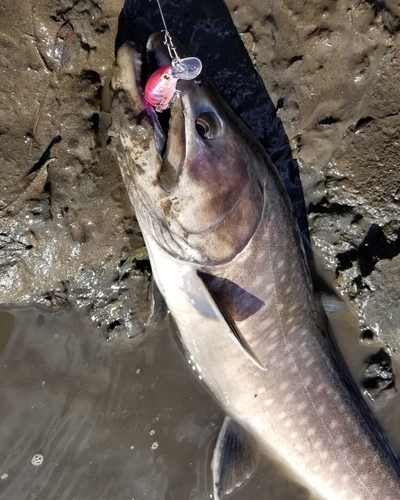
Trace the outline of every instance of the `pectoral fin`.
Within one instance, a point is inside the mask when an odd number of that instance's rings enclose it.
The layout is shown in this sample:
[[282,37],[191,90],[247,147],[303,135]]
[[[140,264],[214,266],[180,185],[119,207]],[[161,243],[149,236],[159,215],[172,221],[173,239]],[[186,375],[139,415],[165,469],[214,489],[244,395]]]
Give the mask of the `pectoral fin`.
[[257,448],[243,428],[229,417],[226,417],[222,427],[214,450],[212,463],[214,500],[220,500],[231,493],[234,489],[238,488],[248,481],[254,472],[257,466],[259,457],[259,453]]
[[267,370],[254,351],[241,333],[236,323],[232,318],[228,311],[219,306],[209,289],[207,284],[196,271],[185,276],[184,285],[186,294],[194,306],[202,315],[213,318],[219,321],[224,329],[242,352],[261,370]]

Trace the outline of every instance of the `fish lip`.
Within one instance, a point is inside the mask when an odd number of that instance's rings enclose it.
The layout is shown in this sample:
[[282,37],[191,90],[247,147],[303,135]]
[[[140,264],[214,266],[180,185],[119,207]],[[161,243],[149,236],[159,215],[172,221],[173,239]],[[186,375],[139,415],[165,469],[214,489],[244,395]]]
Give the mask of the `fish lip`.
[[[134,116],[139,122],[145,114],[152,128],[158,154],[161,161],[163,160],[166,149],[167,151],[168,135],[169,109],[160,113],[156,112],[152,105],[145,99],[145,88],[146,82],[152,73],[165,64],[170,65],[172,61],[167,48],[163,42],[164,38],[164,34],[160,32],[154,32],[148,39],[146,45],[142,44],[141,49],[131,40],[126,41],[124,45],[128,46],[136,55],[130,59],[133,69],[134,78],[129,85],[131,97],[137,102],[141,112]],[[172,108],[173,102],[170,107]]]
[[[109,131],[110,136],[120,136],[121,125],[126,128],[132,127],[137,130],[137,143],[143,146],[151,141],[154,146],[154,160],[153,165],[155,178],[153,182],[158,184],[164,191],[169,192],[173,189],[177,182],[185,159],[185,129],[181,99],[175,99],[179,104],[171,103],[171,109],[158,113],[145,98],[145,82],[149,75],[161,65],[172,62],[168,53],[168,49],[164,44],[164,35],[160,33],[155,33],[150,36],[146,45],[142,44],[138,46],[130,39],[120,46],[117,52],[110,83],[112,99],[123,113],[116,113]],[[181,131],[179,138],[175,138],[177,128]],[[178,150],[176,144],[182,145]],[[121,122],[121,116],[126,121]],[[183,117],[183,124],[179,123]],[[173,131],[170,129],[173,122]],[[181,152],[178,156],[175,151]],[[180,54],[185,51],[180,49]]]
[[[182,96],[186,93],[187,86],[185,81],[178,80],[177,85],[178,90],[167,109],[161,112],[157,111],[148,103],[146,104],[151,107],[151,117],[153,121],[154,129],[154,136],[157,143],[157,136],[163,131],[163,149],[158,148],[161,162],[157,177],[159,183],[163,190],[169,193],[174,189],[177,184],[185,163],[186,151],[186,137],[185,114]],[[160,67],[172,65],[172,57],[168,48],[165,42],[165,34],[162,32],[155,32],[148,37],[145,49],[146,52],[141,59],[147,61],[144,68],[147,73],[143,73],[141,82],[143,82]],[[181,58],[190,55],[187,51],[177,40],[173,39],[176,54]],[[177,149],[177,143],[180,143]]]
[[163,54],[161,57],[162,52],[155,51],[152,47],[152,40],[158,36],[163,36],[162,32],[155,32],[149,37],[145,47],[144,46],[140,52],[134,42],[130,42],[139,56],[141,62],[139,65],[135,60],[135,71],[137,74],[136,84],[137,88],[136,90],[140,95],[146,107],[147,113],[152,126],[159,159],[163,160],[164,154],[167,148],[168,136],[166,128],[162,126],[159,118],[162,113],[158,114],[150,103],[147,102],[144,91],[146,82],[152,73],[165,64],[171,64],[171,58]]

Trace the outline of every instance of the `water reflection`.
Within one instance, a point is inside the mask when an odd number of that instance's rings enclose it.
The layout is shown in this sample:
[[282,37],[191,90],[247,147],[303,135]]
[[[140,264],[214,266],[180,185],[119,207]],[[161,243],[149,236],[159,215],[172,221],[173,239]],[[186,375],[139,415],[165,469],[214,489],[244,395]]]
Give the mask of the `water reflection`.
[[[45,309],[31,308],[4,310],[0,311],[0,339],[2,374],[0,381],[1,398],[0,453],[0,499],[120,499],[205,498],[206,488],[205,472],[208,449],[222,419],[221,413],[204,388],[188,375],[186,365],[167,331],[152,331],[140,345],[106,344],[89,323],[75,312],[48,313]],[[35,454],[44,455],[41,466],[30,463]]]
[[[53,313],[38,307],[20,308],[1,307],[0,312],[0,358],[1,366],[0,389],[0,499],[81,500],[197,500],[210,498],[210,453],[223,419],[221,410],[193,373],[179,351],[168,323],[149,332],[140,343],[108,344],[86,319],[75,310]],[[250,500],[260,496],[276,500],[308,498],[308,494],[299,486],[290,483],[276,464],[262,456],[262,463],[254,479],[232,497],[236,500]]]

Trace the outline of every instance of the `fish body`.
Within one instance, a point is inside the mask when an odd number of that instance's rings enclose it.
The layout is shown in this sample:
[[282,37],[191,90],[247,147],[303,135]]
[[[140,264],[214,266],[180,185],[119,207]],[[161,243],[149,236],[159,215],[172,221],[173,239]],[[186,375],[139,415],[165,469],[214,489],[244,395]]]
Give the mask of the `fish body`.
[[[328,500],[394,500],[400,498],[400,483],[391,453],[383,438],[376,438],[367,421],[370,417],[360,398],[355,397],[339,373],[325,331],[324,322],[316,306],[299,233],[285,189],[274,166],[257,141],[235,116],[204,75],[192,81],[179,82],[180,93],[172,106],[167,135],[163,130],[153,109],[147,103],[142,92],[140,58],[132,44],[127,43],[119,49],[112,79],[114,98],[112,108],[113,125],[110,134],[123,177],[147,246],[156,282],[176,321],[189,362],[232,419],[264,449],[272,450],[294,475],[316,495]],[[153,35],[148,44],[162,63],[168,64],[168,58],[162,48],[162,35]],[[225,480],[216,474],[214,498],[222,497],[234,489],[236,483],[221,487]]]

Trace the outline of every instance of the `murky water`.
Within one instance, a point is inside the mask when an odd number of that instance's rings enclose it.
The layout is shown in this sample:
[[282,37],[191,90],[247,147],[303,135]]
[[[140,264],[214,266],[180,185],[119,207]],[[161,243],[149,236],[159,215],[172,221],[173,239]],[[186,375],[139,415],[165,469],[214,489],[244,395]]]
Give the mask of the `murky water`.
[[[53,313],[38,307],[18,308],[2,307],[0,311],[0,478],[0,499],[92,500],[193,500],[210,498],[211,490],[210,465],[211,451],[224,416],[217,404],[198,380],[181,354],[169,323],[150,331],[139,344],[108,344],[86,319],[74,309]],[[266,457],[262,457],[260,466],[253,480],[231,497],[237,500],[262,498],[275,500],[309,498],[305,490],[289,480],[278,466]]]

